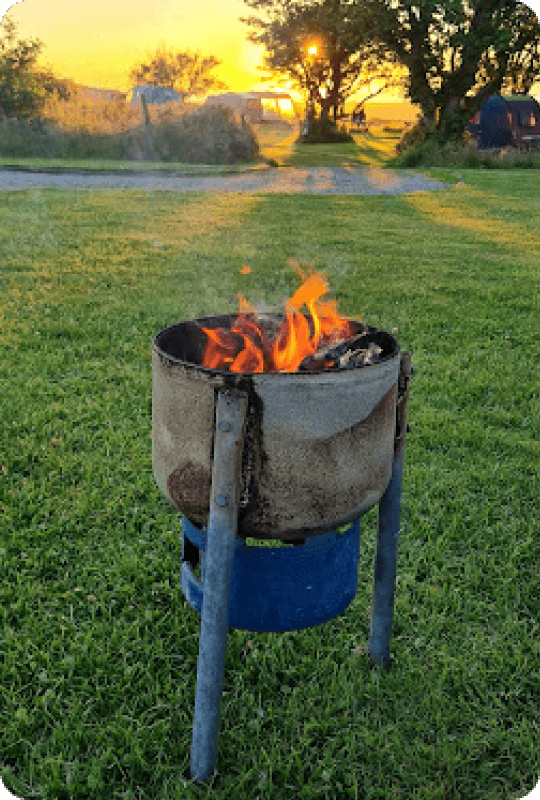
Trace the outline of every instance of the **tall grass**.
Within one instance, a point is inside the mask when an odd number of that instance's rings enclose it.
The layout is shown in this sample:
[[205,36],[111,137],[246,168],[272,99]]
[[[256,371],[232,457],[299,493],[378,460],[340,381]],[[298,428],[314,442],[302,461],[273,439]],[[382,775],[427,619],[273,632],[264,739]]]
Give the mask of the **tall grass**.
[[[56,94],[49,96],[41,115],[44,122],[65,133],[96,136],[113,135],[137,128],[143,123],[142,107],[140,103],[131,104],[121,97],[112,100],[94,96],[80,88],[75,87],[68,101],[61,101]],[[164,104],[147,105],[151,123],[157,123],[164,120],[176,119],[198,108],[201,104],[169,102]]]
[[409,168],[420,167],[461,167],[475,169],[540,169],[540,150],[535,150],[526,151],[511,147],[505,148],[492,148],[484,150],[479,149],[475,141],[469,140],[462,143],[448,143],[441,145],[431,140],[411,147],[395,157],[389,162],[388,166]]
[[150,126],[143,123],[140,106],[131,106],[121,99],[116,100],[96,99],[76,92],[68,102],[50,99],[38,121],[30,123],[9,119],[0,121],[0,157],[72,158],[212,164],[251,163],[258,160],[259,150],[257,139],[252,128],[229,110],[220,108],[201,108],[194,104],[181,105],[172,103],[149,107]]

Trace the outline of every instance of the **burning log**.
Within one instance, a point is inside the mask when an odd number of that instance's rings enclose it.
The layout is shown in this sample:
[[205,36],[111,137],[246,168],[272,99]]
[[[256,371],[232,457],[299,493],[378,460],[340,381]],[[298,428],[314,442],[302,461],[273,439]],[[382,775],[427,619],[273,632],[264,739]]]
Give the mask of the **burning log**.
[[378,362],[383,348],[378,345],[369,334],[363,334],[357,337],[341,342],[307,357],[300,364],[299,371],[307,372],[326,370],[353,369],[361,366]]

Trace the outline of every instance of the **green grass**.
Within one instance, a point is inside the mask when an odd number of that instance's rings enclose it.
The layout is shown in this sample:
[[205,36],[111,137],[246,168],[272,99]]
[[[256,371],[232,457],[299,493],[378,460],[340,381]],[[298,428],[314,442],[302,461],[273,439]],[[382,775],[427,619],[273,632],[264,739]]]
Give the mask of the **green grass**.
[[355,143],[296,145],[288,160],[288,165],[301,167],[318,166],[338,167],[343,166],[363,167],[368,166],[384,166],[393,155],[396,143],[399,139],[399,135],[386,133],[379,129],[361,133],[352,132]]
[[[189,800],[193,798],[281,798],[389,800],[514,800],[532,789],[539,773],[538,728],[540,552],[538,499],[540,485],[539,308],[540,194],[534,173],[472,171],[452,172],[466,184],[446,191],[397,196],[180,195],[168,192],[27,190],[0,194],[3,365],[1,369],[2,479],[2,777],[16,795],[54,800]],[[415,372],[412,381],[390,671],[382,671],[366,657],[377,511],[364,516],[357,597],[342,615],[317,628],[282,634],[229,633],[217,775],[209,787],[192,786],[184,777],[188,771],[200,621],[180,590],[180,519],[155,488],[151,460],[151,339],[160,329],[178,320],[235,309],[237,291],[253,302],[278,303],[297,286],[288,258],[326,272],[342,311],[395,333],[402,348],[411,350]]]
[[351,131],[355,143],[329,144],[300,144],[296,142],[301,128],[297,125],[289,130],[283,127],[268,125],[261,125],[256,128],[262,155],[266,158],[272,158],[281,166],[307,167],[314,166],[332,167],[351,166],[355,167],[376,166],[384,166],[394,155],[396,146],[401,134],[384,131],[379,125],[366,132]]
[[107,159],[34,158],[12,157],[0,157],[0,167],[15,167],[31,169],[77,170],[100,171],[121,171],[125,172],[136,171],[171,171],[192,172],[198,174],[216,174],[234,172],[240,172],[248,168],[253,168],[254,165],[205,165],[169,162],[148,162],[144,161],[130,162]]

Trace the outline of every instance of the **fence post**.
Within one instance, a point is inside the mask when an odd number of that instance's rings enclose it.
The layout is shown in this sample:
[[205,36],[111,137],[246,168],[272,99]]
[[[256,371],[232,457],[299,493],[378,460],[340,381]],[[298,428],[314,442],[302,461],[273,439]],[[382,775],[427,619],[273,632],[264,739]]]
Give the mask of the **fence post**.
[[147,149],[146,157],[152,160],[156,160],[156,151],[154,145],[148,108],[146,98],[144,94],[141,94],[141,103],[145,130],[145,134]]

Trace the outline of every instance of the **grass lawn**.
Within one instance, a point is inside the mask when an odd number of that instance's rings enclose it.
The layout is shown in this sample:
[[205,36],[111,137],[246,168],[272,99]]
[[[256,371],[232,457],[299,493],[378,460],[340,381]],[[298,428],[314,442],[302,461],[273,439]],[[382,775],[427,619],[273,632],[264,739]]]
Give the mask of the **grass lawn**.
[[290,130],[278,126],[268,125],[259,125],[256,129],[263,157],[273,159],[281,166],[309,167],[314,166],[334,167],[347,166],[361,167],[370,166],[382,166],[395,154],[395,146],[399,140],[401,134],[385,132],[381,127],[374,127],[365,133],[352,131],[354,142],[339,144],[318,144],[300,145],[295,143],[300,131],[298,126]]
[[394,154],[395,146],[399,140],[399,135],[385,133],[380,129],[372,129],[371,131],[358,133],[352,132],[354,143],[334,144],[323,144],[295,145],[286,163],[292,166],[305,167],[322,165],[330,167],[351,166],[355,167],[376,166],[383,166]]
[[[539,563],[540,479],[539,311],[540,191],[535,171],[448,171],[465,184],[445,191],[396,196],[220,195],[42,189],[0,193],[0,250],[3,363],[1,368],[2,482],[2,773],[7,786],[19,796],[54,800],[189,800],[196,798],[416,800],[514,800],[532,789],[540,771],[537,691],[540,679]],[[343,614],[320,627],[284,634],[229,632],[217,775],[207,787],[187,782],[200,620],[180,590],[180,518],[161,496],[152,477],[150,341],[159,330],[178,320],[237,309],[237,292],[254,302],[278,303],[297,286],[288,258],[325,271],[342,311],[392,332],[413,357],[410,405],[411,432],[407,441],[391,668],[383,672],[367,656],[377,510],[363,517],[358,595]]]
[[234,172],[240,172],[252,165],[204,165],[168,162],[120,161],[108,159],[80,159],[0,157],[0,167],[17,167],[29,169],[52,169],[56,170],[69,169],[96,171],[121,171],[125,172],[136,171],[174,171],[191,172],[199,174],[216,174]]

